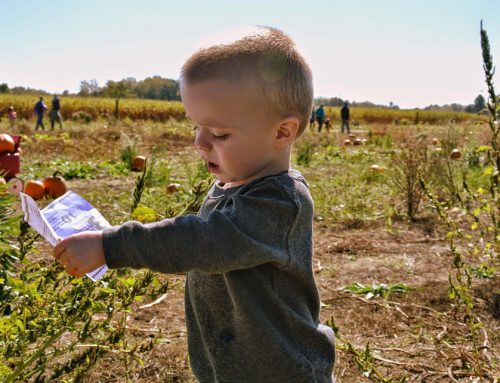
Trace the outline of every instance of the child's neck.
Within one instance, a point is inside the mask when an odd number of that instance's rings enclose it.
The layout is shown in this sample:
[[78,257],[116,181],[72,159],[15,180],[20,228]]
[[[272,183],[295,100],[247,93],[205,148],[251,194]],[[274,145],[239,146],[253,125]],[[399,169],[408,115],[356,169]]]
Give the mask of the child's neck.
[[279,162],[266,167],[249,177],[244,179],[230,182],[224,184],[220,184],[224,189],[228,189],[246,184],[256,179],[264,177],[269,175],[276,174],[281,172],[288,171],[291,167],[289,158],[285,161]]

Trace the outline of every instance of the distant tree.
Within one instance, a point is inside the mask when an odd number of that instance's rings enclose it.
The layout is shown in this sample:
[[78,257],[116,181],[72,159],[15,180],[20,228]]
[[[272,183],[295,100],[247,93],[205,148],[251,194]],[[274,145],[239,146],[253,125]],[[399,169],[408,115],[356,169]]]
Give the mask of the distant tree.
[[135,91],[136,96],[139,98],[155,99],[170,100],[180,100],[180,96],[179,85],[177,81],[171,79],[163,78],[159,76],[155,76],[153,77],[149,77],[142,81],[138,82]]
[[10,88],[9,94],[10,93],[18,95],[33,95],[38,96],[42,95],[46,95],[50,94],[46,91],[32,88],[26,88],[21,86],[17,86],[17,87]]
[[432,104],[424,108],[424,110],[434,110],[447,111],[462,112],[465,110],[465,106],[457,103],[451,103],[453,104],[448,104],[442,105]]
[[78,95],[81,96],[86,97],[90,96],[90,89],[87,81],[85,80],[84,80],[80,82],[80,85]]
[[480,94],[474,99],[474,103],[469,105],[465,106],[464,111],[468,113],[478,113],[480,112],[487,107],[485,97]]
[[103,90],[103,95],[108,97],[117,98],[115,99],[131,97],[133,93],[130,88],[130,82],[123,80],[115,82],[116,81],[108,80]]
[[475,106],[472,104],[468,105],[467,105],[464,110],[467,113],[475,113],[476,111]]
[[486,101],[484,97],[481,94],[477,96],[474,101],[474,108],[475,112],[479,112],[486,108]]
[[7,84],[5,83],[1,83],[0,86],[0,93],[7,93],[9,92],[9,88]]
[[317,104],[323,104],[327,106],[338,107],[343,106],[345,101],[345,100],[342,99],[338,97],[333,97],[329,98],[325,97],[317,97],[319,98],[315,98],[314,103]]
[[137,81],[134,77],[128,77],[123,80],[122,80],[130,91],[132,93],[134,92],[136,87],[137,87],[138,82]]
[[100,91],[100,89],[96,80],[94,79],[93,79],[88,81],[84,80],[80,82],[80,89],[78,93],[78,95],[85,97],[91,96],[95,96],[99,95]]
[[84,80],[80,82],[80,88],[78,95],[86,97],[89,96],[99,96],[117,98],[126,98],[133,97],[145,99],[176,100],[180,100],[180,91],[178,81],[171,79],[163,78],[158,75],[153,77],[149,77],[141,81],[137,81],[134,77],[130,77],[117,81],[110,80],[106,82],[105,86],[99,87],[96,80]]
[[450,109],[457,112],[461,112],[464,111],[464,106],[460,104],[454,103],[453,102],[450,106]]

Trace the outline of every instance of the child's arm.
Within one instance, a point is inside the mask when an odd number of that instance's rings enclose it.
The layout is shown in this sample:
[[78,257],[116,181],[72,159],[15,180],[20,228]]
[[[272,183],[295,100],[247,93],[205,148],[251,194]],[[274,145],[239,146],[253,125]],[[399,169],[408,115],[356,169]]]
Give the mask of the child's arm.
[[54,257],[64,265],[67,273],[76,277],[82,277],[86,274],[96,269],[105,263],[102,239],[102,232],[97,231],[91,232],[84,232],[73,235],[64,239],[56,245],[53,251]]
[[205,218],[189,215],[143,225],[137,222],[129,222],[117,227],[106,229],[103,233],[103,245],[107,265],[111,268],[131,267],[136,269],[147,268],[166,273],[182,273],[195,270],[211,273],[223,273],[235,270],[250,268],[270,262],[286,267],[290,260],[289,245],[288,241],[290,232],[294,226],[300,209],[310,209],[312,218],[312,208],[301,206],[288,195],[281,185],[269,181],[260,185],[243,195],[234,196],[225,209],[214,210]]
[[213,210],[206,220],[193,215],[183,216],[154,223],[144,224],[133,221],[99,232],[89,232],[77,234],[67,238],[58,244],[54,250],[54,256],[63,263],[68,273],[80,277],[106,263],[110,269],[125,267],[146,268],[165,273],[180,273],[196,270],[212,273],[222,273],[230,271],[249,268],[269,262],[280,263],[284,268],[290,261],[288,238],[301,209],[307,209],[312,218],[312,206],[303,206],[295,201],[278,185],[269,182],[251,193],[234,197],[229,207],[221,210]]

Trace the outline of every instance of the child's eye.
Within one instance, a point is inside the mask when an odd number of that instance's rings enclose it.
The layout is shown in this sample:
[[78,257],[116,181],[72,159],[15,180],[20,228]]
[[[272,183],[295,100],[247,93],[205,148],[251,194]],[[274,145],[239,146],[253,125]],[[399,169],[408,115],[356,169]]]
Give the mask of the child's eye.
[[[216,135],[212,133],[212,137],[217,140],[222,140],[220,141],[226,140],[229,136],[231,134]],[[194,125],[193,127],[193,131],[198,132],[200,129],[201,128],[197,125]]]
[[229,136],[229,134],[219,135],[218,136],[213,134],[212,133],[213,138],[219,140],[224,141],[222,140],[226,140]]

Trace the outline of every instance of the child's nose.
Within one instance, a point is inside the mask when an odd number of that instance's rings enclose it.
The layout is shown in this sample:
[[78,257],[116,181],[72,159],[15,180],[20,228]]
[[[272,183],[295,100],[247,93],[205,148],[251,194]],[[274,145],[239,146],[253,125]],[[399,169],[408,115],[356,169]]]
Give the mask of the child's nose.
[[212,146],[210,140],[210,133],[204,132],[200,129],[199,129],[196,135],[194,144],[197,150],[208,151],[210,150]]

